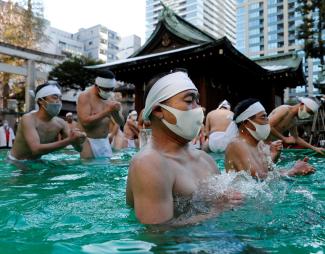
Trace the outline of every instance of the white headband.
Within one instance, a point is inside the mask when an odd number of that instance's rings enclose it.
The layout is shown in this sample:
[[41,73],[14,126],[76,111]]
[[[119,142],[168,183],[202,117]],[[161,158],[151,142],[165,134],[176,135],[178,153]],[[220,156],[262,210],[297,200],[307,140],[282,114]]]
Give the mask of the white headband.
[[260,112],[265,111],[265,109],[260,102],[256,102],[250,106],[235,119],[236,124],[237,123],[241,123],[240,122],[244,121]]
[[176,72],[167,75],[158,80],[152,87],[149,92],[146,100],[145,107],[143,113],[143,119],[148,120],[154,106],[161,102],[166,100],[177,94],[186,90],[197,90],[194,84],[185,72]]
[[221,109],[219,108],[224,107],[228,109],[229,111],[231,107],[230,106],[229,102],[226,100],[225,100],[221,102],[217,109]]
[[61,95],[61,91],[60,90],[56,85],[50,85],[52,84],[48,85],[42,88],[36,93],[35,99],[36,103],[38,99],[51,95]]
[[303,97],[298,98],[299,101],[304,104],[315,113],[318,111],[319,105],[313,100],[309,98]]
[[111,79],[104,78],[98,77],[95,80],[95,82],[98,86],[106,88],[115,88],[116,84],[116,82],[115,78]]

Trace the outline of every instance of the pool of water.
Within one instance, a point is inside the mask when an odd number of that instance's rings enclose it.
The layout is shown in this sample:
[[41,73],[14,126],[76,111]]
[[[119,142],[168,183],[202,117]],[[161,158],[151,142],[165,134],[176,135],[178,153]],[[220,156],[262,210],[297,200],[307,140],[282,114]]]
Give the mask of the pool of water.
[[[266,181],[258,183],[244,174],[229,174],[210,181],[210,189],[215,190],[231,184],[246,195],[245,203],[235,210],[227,211],[216,217],[196,225],[162,231],[141,225],[136,219],[132,209],[125,204],[125,190],[128,164],[136,150],[126,150],[115,155],[111,161],[105,160],[81,161],[78,154],[68,150],[45,156],[40,161],[24,163],[23,168],[8,163],[4,160],[7,151],[0,149],[0,253],[163,253],[323,253],[325,246],[325,186],[325,157],[311,156],[310,163],[317,168],[317,172],[311,176],[283,179],[272,177]],[[291,167],[295,160],[309,154],[306,150],[285,150],[278,167]],[[212,154],[219,167],[223,169],[223,155]]]

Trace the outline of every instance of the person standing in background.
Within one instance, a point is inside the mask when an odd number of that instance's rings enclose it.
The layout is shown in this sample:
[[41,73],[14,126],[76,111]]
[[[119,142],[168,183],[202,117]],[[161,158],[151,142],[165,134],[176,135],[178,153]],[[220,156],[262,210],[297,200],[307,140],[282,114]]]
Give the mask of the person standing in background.
[[14,145],[13,144],[15,138],[15,135],[13,130],[9,125],[8,121],[4,119],[3,126],[0,127],[0,147],[3,148],[10,148]]

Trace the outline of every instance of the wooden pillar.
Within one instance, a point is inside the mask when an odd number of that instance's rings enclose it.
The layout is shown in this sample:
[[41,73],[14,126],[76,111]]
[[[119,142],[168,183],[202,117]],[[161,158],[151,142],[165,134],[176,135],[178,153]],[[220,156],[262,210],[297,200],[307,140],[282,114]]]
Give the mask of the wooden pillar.
[[139,114],[142,109],[143,109],[145,105],[144,98],[144,93],[145,85],[143,81],[135,81],[138,82],[134,84],[135,86],[135,109]]

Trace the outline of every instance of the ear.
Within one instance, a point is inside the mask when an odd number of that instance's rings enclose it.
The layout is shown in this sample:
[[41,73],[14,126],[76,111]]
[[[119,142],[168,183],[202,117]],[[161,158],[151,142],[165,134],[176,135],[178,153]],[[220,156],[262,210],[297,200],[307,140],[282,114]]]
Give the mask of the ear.
[[154,107],[152,111],[152,114],[159,119],[162,119],[163,117],[163,113],[160,106],[159,107],[158,105]]

